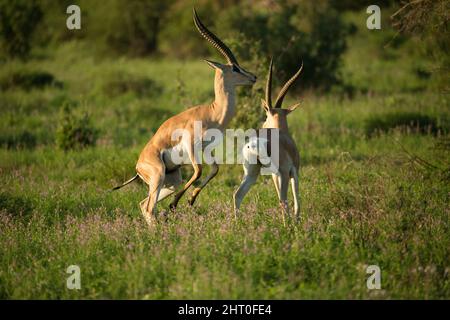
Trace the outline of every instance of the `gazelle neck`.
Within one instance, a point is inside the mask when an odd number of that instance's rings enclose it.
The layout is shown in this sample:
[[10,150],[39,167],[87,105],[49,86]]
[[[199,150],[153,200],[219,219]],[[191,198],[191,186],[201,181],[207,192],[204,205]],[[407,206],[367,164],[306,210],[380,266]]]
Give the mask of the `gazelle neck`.
[[281,119],[271,119],[271,121],[268,121],[268,119],[263,123],[262,128],[274,128],[279,129],[279,130],[284,132],[289,133],[288,125],[287,123],[287,119],[283,118]]
[[225,127],[230,121],[235,113],[235,86],[232,84],[226,82],[221,71],[216,70],[215,75],[214,87],[215,95],[215,99],[212,105],[212,111],[214,120],[218,122],[220,126]]
[[282,121],[281,118],[278,122],[277,126],[280,130],[281,131],[288,133],[289,131],[287,121],[287,119],[283,119]]

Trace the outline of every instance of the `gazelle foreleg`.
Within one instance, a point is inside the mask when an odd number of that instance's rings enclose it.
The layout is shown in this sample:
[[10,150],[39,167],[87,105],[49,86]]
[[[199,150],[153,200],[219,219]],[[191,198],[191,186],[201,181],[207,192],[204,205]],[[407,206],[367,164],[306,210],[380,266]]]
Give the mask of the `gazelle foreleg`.
[[273,181],[276,191],[279,201],[281,199],[280,196],[280,190],[279,175],[278,175],[274,173],[273,175],[272,173],[272,177]]
[[189,148],[188,155],[194,170],[194,172],[192,176],[188,182],[185,185],[182,190],[179,191],[175,196],[174,200],[169,205],[170,209],[174,210],[177,206],[180,199],[193,183],[198,180],[201,176],[202,172],[202,165],[198,163],[198,162],[194,153],[194,146],[193,144],[189,144]]
[[233,196],[234,206],[234,211],[235,219],[237,218],[238,212],[243,199],[257,179],[260,171],[260,166],[255,164],[244,164],[244,176],[242,181],[240,185],[236,191]]
[[213,162],[211,165],[211,170],[209,174],[207,175],[205,179],[203,179],[200,185],[201,186],[196,187],[193,192],[191,197],[189,200],[189,205],[193,205],[197,197],[201,191],[209,182],[211,180],[216,176],[219,170],[219,165],[218,167],[217,163]]

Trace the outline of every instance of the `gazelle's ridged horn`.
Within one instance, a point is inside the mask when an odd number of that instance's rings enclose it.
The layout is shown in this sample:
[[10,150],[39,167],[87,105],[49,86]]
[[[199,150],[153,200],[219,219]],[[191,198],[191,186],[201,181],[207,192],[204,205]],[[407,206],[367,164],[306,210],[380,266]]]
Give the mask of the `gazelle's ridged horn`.
[[284,98],[287,92],[296,79],[298,78],[303,68],[303,60],[300,68],[294,76],[288,80],[280,91],[277,98],[275,102],[274,108],[280,108],[282,104]]
[[272,72],[273,62],[273,58],[271,58],[270,63],[267,81],[266,86],[265,95],[265,99],[267,104],[269,108],[272,108],[272,97],[271,93],[272,83]]
[[236,59],[230,49],[215,35],[204,26],[200,20],[194,7],[193,10],[194,22],[196,27],[202,36],[212,44],[226,59],[229,64],[233,64],[238,65],[238,63]]

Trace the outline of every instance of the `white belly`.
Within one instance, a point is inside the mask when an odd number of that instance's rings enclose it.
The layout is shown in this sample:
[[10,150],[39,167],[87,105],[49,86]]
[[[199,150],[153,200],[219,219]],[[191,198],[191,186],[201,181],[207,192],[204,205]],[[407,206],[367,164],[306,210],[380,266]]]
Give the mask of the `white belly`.
[[[171,170],[175,169],[180,166],[184,165],[188,165],[192,164],[190,154],[192,146],[191,145],[190,138],[184,136],[180,143],[171,148],[164,150],[162,156],[167,170]],[[202,163],[203,150],[210,145],[211,150],[220,143],[222,139],[222,135],[216,135],[213,140],[211,137],[201,137],[195,140],[193,150],[193,155],[198,163]]]
[[249,139],[249,142],[244,145],[243,150],[243,154],[244,166],[254,165],[258,165],[264,168],[264,170],[266,173],[271,173],[275,174],[279,173],[279,163],[278,158],[273,155],[269,156],[268,144],[268,140],[264,138],[253,137]]
[[186,152],[185,148],[184,148],[182,143],[179,144],[169,149],[164,150],[162,156],[163,161],[166,167],[166,170],[170,171],[179,167],[183,165],[191,163],[189,159],[188,152]]

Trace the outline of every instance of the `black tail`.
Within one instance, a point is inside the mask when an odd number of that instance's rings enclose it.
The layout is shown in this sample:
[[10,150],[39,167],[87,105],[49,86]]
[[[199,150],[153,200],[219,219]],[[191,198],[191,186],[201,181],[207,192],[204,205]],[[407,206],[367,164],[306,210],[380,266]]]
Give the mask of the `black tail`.
[[140,176],[137,173],[134,177],[128,180],[121,185],[117,186],[112,189],[112,191],[115,190],[119,189],[132,182]]

